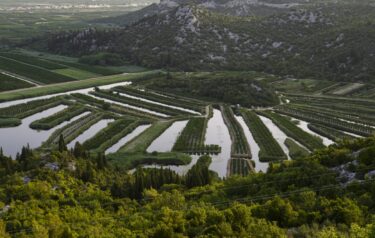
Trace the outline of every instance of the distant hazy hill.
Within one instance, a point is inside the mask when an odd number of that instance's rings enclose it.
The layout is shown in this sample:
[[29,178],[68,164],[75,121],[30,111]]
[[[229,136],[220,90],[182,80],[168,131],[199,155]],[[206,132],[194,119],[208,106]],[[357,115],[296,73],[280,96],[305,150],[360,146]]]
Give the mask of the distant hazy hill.
[[[134,22],[129,26],[103,31],[92,29],[84,31],[57,34],[49,39],[48,49],[57,53],[83,55],[103,51],[115,52],[136,63],[151,67],[168,67],[184,70],[218,70],[225,69],[246,70],[250,69],[298,77],[310,77],[343,80],[374,80],[375,50],[375,5],[368,1],[342,1],[338,3],[310,3],[303,1],[286,2],[288,1],[222,0],[214,1],[188,1],[164,1],[160,4],[151,6],[131,14],[124,23]],[[118,24],[117,19],[112,24]]]

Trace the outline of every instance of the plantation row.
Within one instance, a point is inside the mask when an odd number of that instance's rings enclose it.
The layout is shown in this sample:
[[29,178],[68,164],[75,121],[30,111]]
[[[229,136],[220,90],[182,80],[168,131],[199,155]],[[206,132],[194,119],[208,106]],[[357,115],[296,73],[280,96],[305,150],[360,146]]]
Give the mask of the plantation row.
[[301,110],[294,109],[289,107],[282,106],[274,109],[279,113],[291,116],[308,122],[320,124],[325,126],[344,131],[352,133],[363,136],[371,136],[375,132],[372,128],[339,120],[337,118],[319,115],[315,113],[311,113]]
[[45,69],[27,64],[11,59],[0,56],[0,69],[26,77],[40,83],[45,84],[57,83],[62,82],[75,81],[76,79],[58,74]]
[[220,153],[221,149],[218,145],[205,145],[204,143],[207,124],[207,119],[202,117],[197,118],[191,118],[184,129],[181,133],[172,149],[173,151],[189,153],[195,154],[196,153],[200,154],[205,153]]
[[304,148],[297,144],[296,142],[289,138],[287,138],[284,143],[287,147],[289,151],[289,154],[290,158],[295,159],[299,159],[304,158],[309,155],[309,152]]
[[62,111],[56,113],[48,117],[35,121],[30,124],[30,128],[35,129],[44,130],[48,130],[62,123],[62,122],[71,120],[72,118],[77,116],[87,111],[88,111],[88,109],[79,105],[74,105],[69,107]]
[[64,127],[57,130],[53,133],[43,145],[47,147],[56,146],[58,143],[60,135],[64,136],[65,141],[67,144],[72,141],[81,134],[93,125],[103,119],[105,115],[103,113],[95,112],[96,113],[91,113],[69,124]]
[[269,111],[259,111],[258,113],[272,120],[272,122],[278,126],[286,135],[294,139],[303,145],[311,151],[313,151],[317,149],[320,149],[325,147],[323,143],[322,144],[322,139],[312,135],[307,132],[306,132],[297,126],[290,120],[286,117]]
[[128,87],[115,87],[114,91],[128,94],[134,96],[146,99],[160,103],[168,104],[168,105],[185,108],[188,109],[203,113],[205,109],[204,104],[199,104],[194,102],[181,99],[176,96],[174,97],[165,96],[148,91],[142,91],[134,88]]
[[21,119],[37,113],[62,104],[66,104],[66,102],[63,98],[59,97],[52,97],[54,98],[37,100],[26,103],[11,106],[4,108],[0,108],[0,117],[7,118],[17,118]]
[[134,119],[145,118],[153,120],[155,120],[159,118],[155,115],[150,113],[144,112],[137,110],[120,106],[118,105],[109,103],[102,100],[88,95],[75,93],[77,94],[75,94],[70,95],[72,96],[78,101],[84,104],[89,104],[89,105],[97,107],[106,111],[110,111],[114,113],[125,115],[128,117],[134,117]]
[[232,157],[234,156],[238,156],[246,158],[251,158],[251,151],[243,130],[241,126],[237,120],[236,119],[232,110],[230,106],[224,105],[226,106],[221,106],[221,110],[223,115],[224,121],[230,133],[230,135],[232,143],[231,151]]
[[346,139],[354,139],[354,137],[352,136],[335,129],[318,124],[308,124],[308,128],[316,133],[328,138],[338,143],[339,142]]
[[122,96],[116,94],[111,92],[98,91],[96,92],[92,92],[93,95],[122,103],[142,108],[150,110],[156,112],[172,116],[175,116],[183,114],[187,114],[188,113],[182,111],[170,108],[164,107],[150,103],[144,102],[140,100],[130,98]]
[[251,160],[242,158],[231,158],[229,162],[229,175],[237,175],[246,176],[255,171]]
[[259,160],[263,162],[267,162],[287,159],[287,157],[284,153],[281,147],[275,139],[271,133],[258,116],[253,111],[247,110],[241,110],[241,113],[256,142],[260,148],[259,155]]
[[[288,104],[288,107],[291,107],[296,109],[300,109],[307,112],[316,113],[325,116],[332,117],[345,120],[354,122],[360,124],[375,126],[375,114],[370,115],[359,115],[356,113],[345,112],[337,111],[333,111],[332,109],[328,109],[317,107],[313,107],[304,105],[300,105]],[[375,109],[374,112],[375,113]]]
[[83,147],[87,150],[105,151],[107,149],[114,144],[120,139],[128,134],[133,130],[136,129],[134,128],[140,124],[135,122],[134,120],[124,119],[120,119],[111,123],[105,128],[99,132],[93,137],[83,143]]
[[348,109],[350,112],[350,108],[354,107],[358,107],[370,109],[375,109],[375,107],[374,100],[366,99],[361,99],[345,98],[339,97],[341,98],[325,97],[311,97],[307,96],[295,95],[292,96],[288,95],[288,100],[289,98],[292,103],[302,104],[319,105],[323,106],[323,107],[327,105],[342,106],[342,108]]

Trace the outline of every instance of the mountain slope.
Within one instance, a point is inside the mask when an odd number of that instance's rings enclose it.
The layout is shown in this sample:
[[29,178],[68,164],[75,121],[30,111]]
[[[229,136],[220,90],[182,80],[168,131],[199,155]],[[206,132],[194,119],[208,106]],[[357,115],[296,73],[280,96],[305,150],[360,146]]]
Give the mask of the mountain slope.
[[249,69],[297,77],[310,77],[343,80],[367,81],[374,78],[375,72],[371,65],[375,65],[375,44],[373,40],[375,36],[375,9],[373,5],[363,4],[323,4],[289,9],[285,12],[260,17],[254,16],[247,16],[243,17],[222,14],[197,4],[189,3],[170,8],[164,12],[143,18],[139,21],[127,27],[103,31],[92,29],[82,32],[74,32],[58,34],[49,39],[48,49],[57,53],[82,55],[95,53],[99,51],[109,51],[118,53],[129,60],[148,67],[166,67],[182,70],[218,70],[222,69],[239,70]]

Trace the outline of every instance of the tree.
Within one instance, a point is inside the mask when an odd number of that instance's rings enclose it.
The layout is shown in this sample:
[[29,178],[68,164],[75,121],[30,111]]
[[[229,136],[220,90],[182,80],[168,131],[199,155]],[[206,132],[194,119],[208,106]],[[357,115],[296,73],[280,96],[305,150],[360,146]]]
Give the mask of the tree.
[[62,152],[67,151],[67,146],[66,146],[64,138],[62,134],[60,134],[58,145],[59,151]]

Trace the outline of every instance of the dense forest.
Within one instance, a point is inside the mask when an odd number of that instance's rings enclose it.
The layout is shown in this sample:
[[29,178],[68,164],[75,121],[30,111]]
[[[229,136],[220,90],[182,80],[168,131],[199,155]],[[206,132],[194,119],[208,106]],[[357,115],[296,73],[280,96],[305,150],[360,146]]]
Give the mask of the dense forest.
[[90,155],[78,144],[69,152],[67,148],[61,136],[58,151],[39,152],[25,146],[14,161],[0,153],[0,237],[254,237],[375,237],[374,213],[375,203],[375,184],[373,180],[375,163],[375,138],[347,141],[316,152],[306,158],[272,164],[266,173],[256,173],[243,177],[230,177],[223,181],[208,169],[211,159],[208,155],[201,157],[198,162],[185,176],[181,176],[167,169],[154,169],[138,168],[131,174],[111,165],[111,161],[102,154]]

